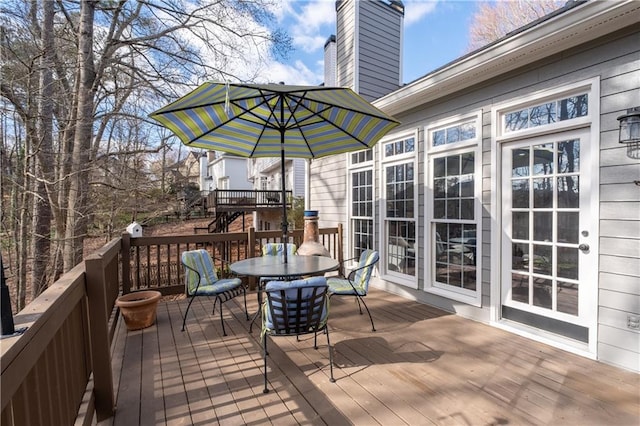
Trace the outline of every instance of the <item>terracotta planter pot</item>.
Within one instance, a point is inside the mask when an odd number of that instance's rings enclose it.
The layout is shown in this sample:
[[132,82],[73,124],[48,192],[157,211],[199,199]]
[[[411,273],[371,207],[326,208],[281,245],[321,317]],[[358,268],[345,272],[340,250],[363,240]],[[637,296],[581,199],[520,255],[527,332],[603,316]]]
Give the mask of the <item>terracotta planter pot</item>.
[[161,292],[149,290],[131,293],[121,296],[116,300],[116,304],[119,308],[124,319],[128,330],[136,330],[145,328],[153,325],[156,319],[156,311],[157,305],[161,297]]

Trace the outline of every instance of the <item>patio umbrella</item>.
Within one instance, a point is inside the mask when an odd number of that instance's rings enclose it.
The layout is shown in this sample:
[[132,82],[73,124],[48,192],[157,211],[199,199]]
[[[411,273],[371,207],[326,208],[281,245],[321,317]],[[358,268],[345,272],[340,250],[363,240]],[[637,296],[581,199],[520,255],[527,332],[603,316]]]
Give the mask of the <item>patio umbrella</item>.
[[[287,243],[288,235],[285,180],[285,158],[290,157],[312,159],[372,147],[383,135],[400,123],[376,108],[350,89],[315,86],[293,86],[281,84],[240,84],[206,83],[172,103],[154,112],[149,116],[175,133],[186,146],[221,151],[245,157],[281,157],[283,216],[283,244]],[[288,262],[285,249],[284,261]]]

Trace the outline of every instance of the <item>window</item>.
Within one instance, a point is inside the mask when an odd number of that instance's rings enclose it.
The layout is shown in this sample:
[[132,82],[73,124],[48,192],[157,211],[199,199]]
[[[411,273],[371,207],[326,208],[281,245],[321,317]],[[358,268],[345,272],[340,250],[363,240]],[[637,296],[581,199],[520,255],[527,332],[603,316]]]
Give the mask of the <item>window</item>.
[[475,155],[473,151],[464,153],[441,156],[433,159],[433,205],[432,236],[435,249],[435,269],[433,276],[436,283],[467,290],[475,291],[477,286],[476,282],[477,230],[475,220]]
[[426,162],[428,169],[428,176],[425,181],[427,213],[425,217],[426,241],[426,258],[425,291],[433,292],[452,299],[480,306],[481,301],[480,276],[480,233],[481,205],[479,200],[481,169],[480,134],[480,113],[473,116],[434,125],[424,130],[430,148],[426,154]]
[[505,133],[547,125],[557,122],[570,120],[588,115],[588,94],[580,94],[580,95],[563,98],[506,113],[503,116],[503,129]]
[[370,149],[350,154],[351,161],[349,174],[351,191],[350,196],[351,200],[351,209],[349,213],[350,236],[349,240],[350,244],[350,258],[358,258],[363,250],[373,248],[373,203],[374,199],[373,182],[373,151]]
[[384,159],[383,168],[384,183],[383,188],[383,234],[384,240],[383,249],[383,267],[388,278],[402,284],[416,287],[416,225],[415,221],[417,196],[416,192],[415,137],[411,137],[383,144]]
[[431,136],[431,145],[434,147],[464,141],[476,139],[476,124],[474,120],[462,123],[445,127],[432,131]]

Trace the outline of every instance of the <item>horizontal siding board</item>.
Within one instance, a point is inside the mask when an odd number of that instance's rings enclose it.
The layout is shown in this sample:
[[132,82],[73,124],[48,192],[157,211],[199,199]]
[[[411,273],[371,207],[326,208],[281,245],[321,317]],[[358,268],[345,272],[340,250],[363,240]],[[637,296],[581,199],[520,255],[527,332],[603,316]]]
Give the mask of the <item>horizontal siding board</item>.
[[617,201],[626,202],[630,201],[633,202],[640,201],[640,192],[635,184],[631,182],[632,183],[600,185],[600,200],[603,202],[619,202]]
[[599,290],[599,304],[600,306],[618,310],[631,313],[640,314],[640,295],[637,295],[608,290]]
[[[601,167],[600,172],[600,184],[626,183],[633,183],[634,180],[640,180],[640,163],[636,162],[637,163],[605,167]],[[640,192],[640,191],[636,187],[636,192]]]
[[600,236],[604,237],[640,238],[640,220],[600,220]]
[[629,329],[627,325],[628,317],[630,313],[623,311],[607,308],[602,306],[599,310],[599,323],[606,326],[619,329],[626,330],[634,332],[639,332]]
[[599,275],[599,288],[602,290],[609,290],[638,296],[640,293],[640,277],[636,277],[625,275],[621,275],[601,272]]
[[636,239],[610,238],[608,237],[600,238],[600,254],[628,257],[634,257],[640,260],[640,240]]
[[602,202],[600,205],[600,218],[603,220],[611,219],[612,220],[640,220],[640,202]]
[[608,345],[629,351],[636,354],[637,356],[640,345],[640,333],[630,330],[625,330],[600,324],[599,330],[600,342]]
[[603,272],[608,272],[621,275],[640,276],[640,262],[638,258],[624,257],[601,255],[600,258],[600,270]]
[[601,92],[602,96],[608,96],[614,94],[622,93],[628,91],[631,84],[633,87],[633,82],[636,82],[635,87],[640,87],[640,69],[634,69],[625,73],[621,73],[601,81]]
[[630,370],[637,371],[640,363],[640,357],[637,352],[622,349],[617,347],[602,343],[598,343],[598,357],[601,361],[624,368]]

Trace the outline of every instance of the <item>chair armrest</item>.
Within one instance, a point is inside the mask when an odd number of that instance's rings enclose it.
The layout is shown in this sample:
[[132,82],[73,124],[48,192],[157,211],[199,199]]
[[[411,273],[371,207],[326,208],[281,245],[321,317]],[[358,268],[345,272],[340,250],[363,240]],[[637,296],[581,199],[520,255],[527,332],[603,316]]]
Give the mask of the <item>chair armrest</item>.
[[377,259],[376,261],[370,264],[357,267],[350,271],[350,272],[347,278],[350,281],[352,281],[354,276],[356,272],[362,269],[369,267],[373,267],[378,261]]
[[[195,269],[183,262],[181,262],[183,266],[184,267],[189,270],[193,272],[197,275],[198,279],[198,282],[194,290],[195,293],[199,287],[201,283],[201,276],[199,272]],[[186,277],[185,280],[185,291],[188,297],[189,294],[188,285],[188,283]]]

